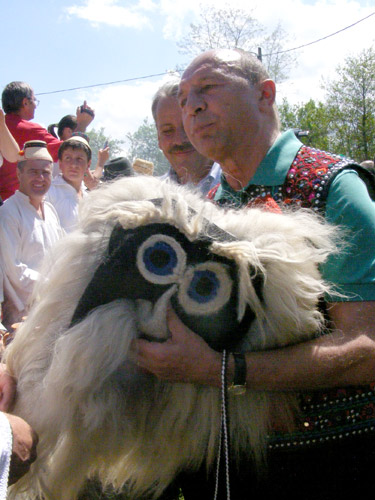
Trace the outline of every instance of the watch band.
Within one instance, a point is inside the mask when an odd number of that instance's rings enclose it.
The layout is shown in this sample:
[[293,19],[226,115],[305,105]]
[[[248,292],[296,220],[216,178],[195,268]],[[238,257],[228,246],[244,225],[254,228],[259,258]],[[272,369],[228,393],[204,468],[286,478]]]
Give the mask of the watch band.
[[244,353],[232,353],[234,358],[234,367],[235,365],[234,373],[234,377],[233,381],[228,388],[231,393],[235,395],[241,395],[245,394],[246,390],[246,361]]

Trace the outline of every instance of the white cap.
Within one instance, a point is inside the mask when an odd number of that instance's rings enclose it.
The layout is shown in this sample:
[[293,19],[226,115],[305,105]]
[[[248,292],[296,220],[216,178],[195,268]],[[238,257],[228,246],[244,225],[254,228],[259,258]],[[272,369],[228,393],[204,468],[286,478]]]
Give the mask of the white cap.
[[54,162],[47,148],[47,143],[44,141],[35,140],[31,140],[24,143],[23,150],[20,151],[18,157],[18,163],[26,160],[46,160],[52,162]]
[[75,142],[79,142],[85,145],[91,150],[91,148],[88,141],[83,137],[79,135],[72,135],[71,137],[64,141],[64,143],[68,143],[73,141]]

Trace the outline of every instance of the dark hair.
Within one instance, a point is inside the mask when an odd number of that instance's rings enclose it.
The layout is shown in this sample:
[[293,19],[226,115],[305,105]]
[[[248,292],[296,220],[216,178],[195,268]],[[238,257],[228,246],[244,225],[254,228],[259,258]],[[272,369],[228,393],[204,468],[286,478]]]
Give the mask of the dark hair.
[[58,151],[58,159],[61,160],[62,158],[63,153],[66,149],[70,148],[74,150],[82,150],[86,153],[88,161],[90,161],[92,156],[92,153],[91,148],[80,141],[75,141],[74,138],[70,138],[70,139],[63,142],[60,147]]
[[153,97],[151,109],[154,120],[156,123],[156,117],[157,107],[160,100],[169,97],[173,97],[177,99],[179,87],[179,81],[171,81],[167,82],[160,87]]
[[2,106],[6,114],[7,113],[13,113],[18,111],[21,109],[23,100],[25,98],[31,99],[34,94],[33,90],[26,82],[15,81],[7,84],[2,93]]
[[[47,129],[49,133],[53,135],[54,137],[62,139],[63,132],[65,128],[69,128],[73,131],[76,129],[77,125],[77,119],[75,115],[66,115],[56,124],[50,124]],[[57,136],[55,129],[57,126]]]

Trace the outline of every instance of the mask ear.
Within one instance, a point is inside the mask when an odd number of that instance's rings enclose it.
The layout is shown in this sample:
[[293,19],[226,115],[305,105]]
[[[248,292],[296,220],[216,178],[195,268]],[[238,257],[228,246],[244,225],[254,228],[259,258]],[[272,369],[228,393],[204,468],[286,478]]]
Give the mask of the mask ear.
[[126,280],[124,279],[127,253],[126,249],[127,243],[126,232],[119,223],[112,231],[107,251],[102,262],[97,269],[92,279],[86,288],[78,303],[73,315],[70,326],[73,326],[83,319],[90,311],[99,306],[113,301],[119,298],[126,296]]

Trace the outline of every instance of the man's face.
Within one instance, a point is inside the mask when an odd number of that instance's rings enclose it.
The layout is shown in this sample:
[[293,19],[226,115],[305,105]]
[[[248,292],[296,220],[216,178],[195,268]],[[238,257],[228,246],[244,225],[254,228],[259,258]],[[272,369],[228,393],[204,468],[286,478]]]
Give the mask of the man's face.
[[161,149],[179,178],[183,181],[189,178],[188,172],[192,169],[196,170],[201,168],[204,172],[211,163],[207,158],[198,153],[187,138],[183,125],[181,111],[180,107],[176,98],[172,97],[165,97],[159,101],[156,111],[156,124],[158,135],[158,142]]
[[46,193],[51,185],[52,175],[52,162],[45,160],[27,160],[24,164],[22,170],[17,169],[17,174],[19,181],[19,191],[26,195],[31,199],[42,198]]
[[78,185],[83,181],[84,175],[92,162],[88,161],[87,155],[85,151],[81,149],[69,147],[63,151],[61,160],[59,160],[59,164],[63,177],[67,182],[71,184]]
[[243,77],[231,72],[224,60],[220,60],[211,53],[207,53],[196,58],[183,74],[181,82],[178,100],[182,110],[182,116],[184,127],[189,138],[196,148],[204,155],[220,163],[234,157],[236,151],[250,140],[256,140],[260,127],[260,117],[259,102],[261,98],[261,93],[257,85],[253,86]]

